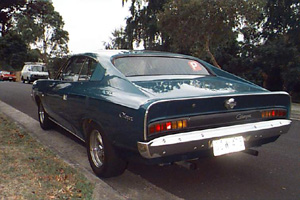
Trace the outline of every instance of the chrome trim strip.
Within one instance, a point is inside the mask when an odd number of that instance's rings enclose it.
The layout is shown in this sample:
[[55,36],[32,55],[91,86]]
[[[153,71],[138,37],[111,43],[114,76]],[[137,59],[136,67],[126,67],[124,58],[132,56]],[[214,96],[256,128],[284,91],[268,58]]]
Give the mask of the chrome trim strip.
[[[165,136],[154,139],[148,142],[137,142],[138,148],[141,155],[146,158],[153,158],[163,156],[156,153],[152,154],[150,150],[160,149],[164,148],[164,151],[171,155],[173,154],[167,151],[172,149],[170,148],[175,148],[174,146],[183,144],[182,145],[186,144],[187,146],[191,143],[195,142],[208,141],[212,139],[217,138],[226,137],[235,135],[242,134],[257,132],[261,131],[274,129],[282,127],[289,127],[293,121],[290,120],[280,120],[265,121],[261,122],[238,125],[229,126],[203,130],[197,131],[188,132],[172,135]],[[283,129],[276,133],[278,135],[282,134],[284,129]],[[263,135],[260,134],[251,136],[258,137],[263,137]],[[249,140],[249,137],[244,137],[245,141]],[[206,146],[205,149],[211,148],[211,146]],[[177,152],[181,150],[176,149]]]
[[176,101],[191,100],[203,99],[212,98],[232,97],[245,96],[260,95],[258,96],[267,95],[272,95],[276,94],[289,95],[287,92],[281,91],[279,92],[267,92],[257,93],[239,94],[229,94],[217,96],[210,96],[186,98],[173,99],[169,99],[159,100],[151,103],[147,108],[145,113],[144,122],[144,140],[147,140],[147,121],[149,110],[153,105],[160,103],[172,101]]
[[150,104],[146,110],[145,112],[144,125],[144,139],[146,142],[147,138],[147,121],[149,109],[150,108],[152,104]]
[[76,134],[65,127],[57,122],[53,119],[49,117],[49,118],[52,122],[56,124],[70,133],[83,142],[85,142],[85,140],[84,140],[78,136]]

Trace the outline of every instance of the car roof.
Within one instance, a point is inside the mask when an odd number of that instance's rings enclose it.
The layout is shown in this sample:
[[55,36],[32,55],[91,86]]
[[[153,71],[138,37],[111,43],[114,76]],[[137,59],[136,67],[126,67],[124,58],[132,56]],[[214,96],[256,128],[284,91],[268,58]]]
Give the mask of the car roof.
[[114,58],[118,57],[137,56],[152,56],[171,57],[179,57],[184,58],[197,59],[197,58],[190,56],[181,54],[166,52],[159,51],[145,50],[96,50],[98,51],[94,51],[83,53],[71,55],[74,56],[81,56],[79,55],[86,56],[90,56],[95,58],[98,57],[103,57]]

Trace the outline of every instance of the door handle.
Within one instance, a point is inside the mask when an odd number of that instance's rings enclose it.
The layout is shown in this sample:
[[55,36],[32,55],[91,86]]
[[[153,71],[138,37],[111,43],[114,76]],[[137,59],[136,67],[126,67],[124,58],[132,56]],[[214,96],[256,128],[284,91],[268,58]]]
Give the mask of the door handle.
[[67,95],[64,94],[62,98],[65,102],[67,99]]

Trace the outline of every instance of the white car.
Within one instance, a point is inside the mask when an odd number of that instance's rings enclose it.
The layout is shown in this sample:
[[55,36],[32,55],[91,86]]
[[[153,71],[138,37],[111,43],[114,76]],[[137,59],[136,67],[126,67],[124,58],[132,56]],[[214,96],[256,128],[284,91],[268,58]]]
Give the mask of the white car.
[[26,62],[21,72],[21,80],[22,80],[24,84],[26,80],[29,83],[39,79],[48,79],[49,75],[47,68],[44,63],[38,63],[30,62]]

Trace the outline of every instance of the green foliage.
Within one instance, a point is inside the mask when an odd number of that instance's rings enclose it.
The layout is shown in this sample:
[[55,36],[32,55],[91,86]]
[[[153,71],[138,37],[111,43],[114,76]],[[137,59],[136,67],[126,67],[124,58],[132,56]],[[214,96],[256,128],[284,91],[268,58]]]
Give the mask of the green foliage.
[[124,29],[121,27],[120,29],[116,29],[112,32],[112,36],[114,36],[109,39],[112,41],[108,42],[109,43],[104,42],[105,49],[129,49],[131,48],[129,40],[125,33]]
[[29,51],[28,49],[27,56],[27,60],[25,61],[30,62],[39,62],[41,57],[42,57],[41,52],[37,49],[30,49]]
[[26,3],[26,0],[1,0],[0,3],[0,24],[2,24],[2,29],[0,32],[2,36],[4,36],[8,33],[10,29],[13,25],[13,20],[12,22],[13,15],[17,12],[15,11],[20,11]]
[[[286,34],[291,36],[293,40],[299,44],[300,34],[299,36],[300,22],[300,14],[299,7],[300,9],[300,4],[299,0],[268,0],[267,3],[265,12],[265,16],[267,19],[266,23],[264,25],[264,31],[267,36],[272,38],[277,37],[277,36]],[[299,41],[297,41],[293,39],[297,39]]]
[[62,66],[66,64],[68,57],[66,56],[62,57],[55,57],[50,59],[48,63],[48,67],[47,65],[49,72],[50,70],[50,78],[54,78],[56,76],[59,71],[59,70]]
[[27,54],[27,46],[20,36],[14,33],[10,33],[12,34],[7,34],[3,37],[0,38],[0,59],[2,62],[2,68],[5,69],[12,71],[13,70],[20,70],[22,67],[25,60],[26,62]]
[[30,1],[26,4],[26,8],[18,17],[18,22],[16,27],[16,31],[21,35],[22,35],[24,40],[29,44],[33,44],[39,49],[42,54],[42,58],[43,62],[48,62],[49,57],[58,56],[60,57],[64,55],[68,52],[68,48],[67,43],[69,39],[68,32],[63,30],[64,23],[59,13],[55,11],[53,6],[51,2],[45,1]]
[[133,49],[133,43],[135,43],[138,47],[142,42],[144,49],[161,50],[168,50],[168,38],[165,34],[160,31],[157,23],[158,19],[157,16],[159,12],[163,10],[163,6],[167,0],[157,0],[147,1],[146,7],[142,1],[133,0],[131,4],[130,13],[131,11],[131,16],[127,18],[127,25],[125,29],[125,37],[127,41],[129,49]]
[[230,41],[237,38],[237,34],[240,27],[245,26],[245,22],[251,21],[247,19],[251,10],[252,15],[257,15],[258,11],[254,5],[253,7],[254,1],[247,1],[233,0],[229,1],[207,0],[189,0],[187,1],[171,1],[165,5],[164,12],[161,12],[159,16],[159,21],[160,29],[168,34],[172,40],[172,50],[180,52],[187,52],[197,56],[210,58],[213,64],[220,67],[214,56],[219,50],[227,46]]
[[67,44],[69,39],[68,34],[65,30],[63,30],[64,23],[59,13],[55,11],[51,1],[45,0],[46,1],[26,0],[2,0],[0,3],[0,22],[2,25],[2,31],[0,35],[0,69],[19,70],[21,69],[25,61],[39,61],[48,62],[49,58],[56,57],[64,57],[68,52],[68,48]]
[[267,77],[265,81],[267,88],[273,90],[287,90],[292,96],[295,101],[300,101],[299,95],[300,89],[299,79],[300,79],[300,27],[300,2],[297,0],[268,0],[265,9],[264,15],[267,20],[263,27],[263,34],[266,40],[264,44],[260,46],[256,62],[260,64],[263,71],[266,73]]

